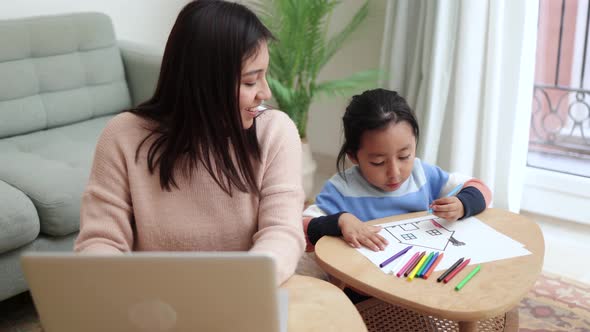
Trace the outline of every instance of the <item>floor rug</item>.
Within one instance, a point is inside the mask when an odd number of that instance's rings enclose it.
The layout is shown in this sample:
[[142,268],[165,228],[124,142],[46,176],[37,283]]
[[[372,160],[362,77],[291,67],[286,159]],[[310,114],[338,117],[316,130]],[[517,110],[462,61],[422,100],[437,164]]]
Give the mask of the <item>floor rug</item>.
[[590,285],[583,284],[553,274],[543,273],[537,281],[534,287],[521,302],[519,308],[520,332],[552,332],[556,331],[573,332],[590,332]]

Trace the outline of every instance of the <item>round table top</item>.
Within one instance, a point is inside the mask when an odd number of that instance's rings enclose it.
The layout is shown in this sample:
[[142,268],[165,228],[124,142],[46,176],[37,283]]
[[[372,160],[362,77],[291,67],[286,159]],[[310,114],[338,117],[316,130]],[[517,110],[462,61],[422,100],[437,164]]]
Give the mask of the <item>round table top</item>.
[[288,303],[288,332],[318,331],[329,332],[351,331],[366,332],[367,330],[362,318],[356,308],[343,292],[331,283],[315,278],[305,276],[295,275],[280,286],[288,291],[289,296]]
[[[384,301],[438,317],[458,321],[473,321],[487,319],[507,312],[517,305],[534,284],[542,268],[544,253],[544,239],[539,226],[531,220],[523,216],[499,209],[487,209],[476,217],[496,230],[523,244],[533,254],[484,263],[477,276],[470,280],[468,285],[459,291],[454,291],[454,285],[468,274],[473,265],[462,270],[454,279],[453,285],[436,282],[436,278],[442,274],[444,270],[433,273],[428,280],[419,279],[409,283],[405,278],[399,278],[384,273],[363,255],[339,238],[327,236],[322,237],[315,247],[318,264],[328,272],[345,283]],[[399,220],[424,216],[426,212],[419,212],[374,220],[370,224],[379,224]]]

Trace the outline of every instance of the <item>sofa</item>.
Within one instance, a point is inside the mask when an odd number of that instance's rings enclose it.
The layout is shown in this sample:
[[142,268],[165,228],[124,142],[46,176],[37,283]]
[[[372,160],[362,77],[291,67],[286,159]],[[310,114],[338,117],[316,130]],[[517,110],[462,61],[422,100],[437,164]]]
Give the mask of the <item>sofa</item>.
[[0,21],[0,125],[0,301],[27,290],[27,285],[20,267],[19,256],[26,251],[70,251],[78,231],[81,196],[87,181],[97,140],[106,123],[117,113],[149,98],[155,87],[161,62],[161,52],[134,43],[117,41],[110,17],[100,13],[75,13],[63,15],[35,17]]

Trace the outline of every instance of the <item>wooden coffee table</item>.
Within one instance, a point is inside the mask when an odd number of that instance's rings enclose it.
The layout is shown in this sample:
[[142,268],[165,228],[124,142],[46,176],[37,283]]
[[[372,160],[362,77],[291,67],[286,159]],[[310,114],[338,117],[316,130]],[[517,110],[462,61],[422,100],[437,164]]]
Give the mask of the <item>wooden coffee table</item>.
[[[386,302],[440,318],[458,321],[461,331],[477,331],[477,321],[494,317],[506,313],[518,305],[520,301],[533,286],[542,268],[544,253],[544,240],[540,228],[531,220],[523,216],[499,209],[488,209],[476,217],[491,227],[523,244],[533,254],[509,259],[482,263],[482,271],[475,277],[460,291],[455,291],[454,286],[476,265],[471,265],[459,273],[450,284],[437,283],[436,279],[443,271],[434,272],[428,280],[418,279],[409,282],[404,278],[399,278],[384,273],[365,257],[347,244],[341,238],[325,236],[316,244],[315,249],[318,264],[329,273],[346,284]],[[422,216],[426,212],[420,212],[375,220],[368,223],[377,224]]]

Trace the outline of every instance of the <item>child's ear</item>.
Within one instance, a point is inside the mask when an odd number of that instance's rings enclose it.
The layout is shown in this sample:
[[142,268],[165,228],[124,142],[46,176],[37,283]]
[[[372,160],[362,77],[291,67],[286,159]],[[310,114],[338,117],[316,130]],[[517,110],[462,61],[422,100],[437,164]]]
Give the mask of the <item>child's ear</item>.
[[357,160],[356,156],[351,153],[347,153],[347,156],[350,161],[355,165],[356,165],[360,164],[358,162],[358,158]]

